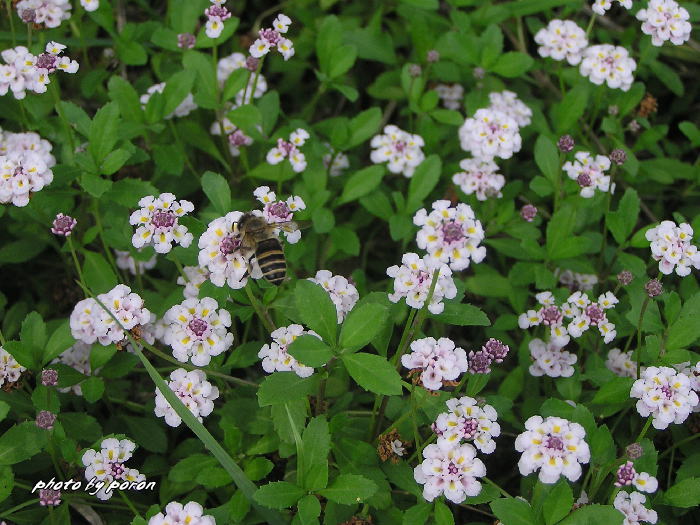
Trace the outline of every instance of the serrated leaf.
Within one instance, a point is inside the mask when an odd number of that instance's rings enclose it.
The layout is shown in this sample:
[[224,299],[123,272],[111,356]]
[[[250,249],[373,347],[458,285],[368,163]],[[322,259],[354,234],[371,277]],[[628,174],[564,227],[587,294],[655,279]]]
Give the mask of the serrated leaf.
[[334,480],[328,488],[318,492],[329,500],[337,503],[349,505],[365,501],[373,495],[377,491],[377,486],[375,482],[363,476],[354,474],[341,474]]
[[304,398],[313,392],[317,383],[317,377],[313,376],[306,378],[302,378],[298,376],[293,372],[276,372],[269,376],[261,383],[257,393],[258,401],[261,407],[288,402],[292,400]]
[[400,395],[402,392],[401,378],[393,366],[384,358],[377,355],[365,353],[343,354],[342,359],[351,377],[363,388],[378,394],[389,395]]
[[302,335],[296,338],[287,348],[287,352],[295,358],[302,366],[318,367],[322,366],[330,360],[333,355],[331,350],[322,340],[315,336],[310,335]]
[[542,509],[543,515],[546,525],[553,525],[568,515],[574,502],[573,493],[569,483],[565,480],[560,480],[554,488],[550,491],[542,505]]
[[278,509],[288,508],[295,504],[306,493],[303,489],[292,483],[284,481],[271,482],[258,488],[253,497],[256,502],[269,508]]
[[321,336],[324,341],[332,345],[335,343],[338,323],[336,307],[331,300],[327,292],[319,285],[308,280],[300,280],[296,283],[295,294],[295,300],[299,314],[307,327],[313,330]]
[[461,303],[445,303],[445,307],[442,313],[438,314],[429,314],[430,317],[447,324],[458,326],[489,326],[491,322],[483,311],[474,305]]
[[343,352],[354,351],[364,347],[371,342],[383,327],[388,314],[386,307],[377,303],[370,303],[355,308],[346,316],[341,329],[339,345]]

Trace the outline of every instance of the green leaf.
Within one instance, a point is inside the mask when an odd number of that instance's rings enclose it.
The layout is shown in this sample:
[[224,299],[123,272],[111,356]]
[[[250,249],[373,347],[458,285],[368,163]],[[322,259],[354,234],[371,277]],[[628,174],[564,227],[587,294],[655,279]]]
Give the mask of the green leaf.
[[382,113],[379,108],[374,107],[359,113],[349,121],[349,128],[350,137],[347,142],[344,149],[350,149],[364,142],[374,135],[378,130],[382,117]]
[[43,349],[46,342],[46,327],[41,315],[37,312],[33,311],[27,315],[21,325],[21,336],[22,344],[38,349]]
[[326,233],[330,232],[333,228],[335,224],[335,216],[332,211],[326,208],[318,208],[313,212],[312,219],[314,230],[318,233]]
[[560,525],[621,525],[624,519],[623,514],[612,506],[608,505],[590,504],[582,507],[576,510],[565,519],[558,524]]
[[319,32],[316,38],[316,53],[321,71],[328,75],[331,69],[334,50],[341,46],[343,32],[340,22],[336,16],[332,15],[325,18],[320,25]]
[[318,523],[317,519],[320,515],[321,511],[321,506],[317,497],[313,495],[306,495],[298,501],[298,509],[297,516],[301,524],[302,525],[314,525]]
[[661,62],[654,60],[648,65],[656,77],[663,83],[678,97],[682,97],[684,93],[684,87],[683,82],[678,74],[672,68]]
[[432,510],[431,505],[424,503],[419,503],[405,510],[401,525],[423,525],[427,523]]
[[625,377],[615,377],[603,385],[596,393],[591,403],[601,405],[605,405],[621,403],[628,401],[633,381],[634,382],[633,378]]
[[0,421],[3,421],[9,412],[10,408],[10,405],[4,401],[0,401]]
[[634,230],[636,225],[640,209],[640,200],[636,191],[629,187],[622,198],[616,211],[609,212],[607,216],[607,225],[613,236],[618,244],[624,243]]
[[384,358],[377,355],[365,353],[355,353],[342,355],[342,360],[351,377],[363,388],[378,394],[389,395],[401,395],[402,391],[401,377],[392,365]]
[[59,325],[54,331],[50,337],[43,351],[43,355],[42,360],[43,364],[49,363],[51,361],[76,342],[74,338],[73,338],[69,322],[66,320]]
[[110,190],[104,195],[104,199],[112,200],[126,207],[136,207],[138,200],[143,197],[149,195],[157,195],[158,191],[151,183],[143,180],[130,178],[125,178],[114,182]]
[[535,61],[527,54],[519,52],[508,52],[499,56],[492,69],[493,72],[507,78],[512,78],[521,76],[531,68]]
[[42,252],[46,245],[35,237],[30,239],[28,238],[5,243],[0,249],[0,263],[19,263],[24,262],[33,258],[37,255]]
[[310,420],[302,435],[303,451],[303,459],[300,467],[303,473],[304,489],[316,491],[325,488],[328,482],[328,454],[330,450],[330,433],[328,423],[324,416],[319,416]]
[[99,165],[106,156],[112,151],[118,140],[119,122],[119,107],[117,103],[113,102],[109,102],[98,110],[90,125],[88,150],[95,162]]
[[84,399],[90,403],[94,403],[102,398],[105,389],[105,385],[103,379],[99,377],[90,377],[81,383],[81,387]]
[[573,505],[574,501],[572,490],[568,482],[564,480],[560,480],[554,488],[549,493],[543,503],[542,509],[543,515],[546,525],[553,525],[569,514]]
[[126,162],[131,158],[132,152],[122,148],[118,148],[118,149],[111,151],[103,160],[100,164],[99,173],[105,175],[111,175],[123,167]]
[[243,131],[248,135],[255,139],[260,139],[262,137],[258,128],[262,125],[262,115],[259,109],[255,106],[251,104],[247,104],[238,107],[229,112],[227,116],[231,122]]
[[297,337],[287,348],[288,353],[294,357],[301,364],[305,366],[316,367],[322,366],[328,362],[333,355],[331,350],[322,340],[315,336],[309,334]]
[[436,525],[454,525],[455,521],[451,510],[446,504],[441,501],[436,501],[434,504],[434,513],[435,521]]
[[526,501],[514,498],[501,498],[491,502],[490,506],[493,512],[503,525],[538,525],[531,507]]
[[306,326],[320,335],[324,341],[332,345],[335,344],[338,323],[337,312],[335,306],[331,300],[329,294],[319,285],[308,280],[300,280],[296,283],[295,294],[295,299],[297,308],[300,316]]
[[606,424],[596,429],[590,438],[590,446],[592,462],[595,464],[600,465],[607,463],[615,458],[615,444],[611,433]]
[[[143,113],[140,103],[138,94],[132,85],[119,75],[113,75],[108,82],[108,90],[110,99],[118,104],[120,112],[124,119],[136,122],[143,122]],[[70,121],[74,120],[69,117]]]
[[258,488],[253,497],[256,502],[269,508],[278,509],[288,508],[297,503],[301,497],[305,495],[305,490],[292,483],[284,481],[277,481],[271,482]]
[[231,195],[230,188],[224,177],[219,174],[208,171],[203,174],[201,179],[202,189],[214,206],[217,213],[223,216],[231,210]]
[[112,180],[107,180],[93,173],[84,172],[81,177],[80,184],[86,192],[96,198],[100,198],[105,193],[112,187]]
[[385,172],[385,167],[382,165],[374,165],[358,171],[347,178],[343,187],[343,192],[337,201],[337,205],[344,204],[358,199],[372,192],[380,184]]
[[677,320],[669,327],[666,343],[666,349],[671,350],[686,348],[695,342],[700,336],[700,292],[695,294],[684,303]]
[[[167,448],[167,436],[165,432],[163,422],[158,419],[150,417],[121,416],[126,423],[129,430],[129,435],[138,445],[151,452],[160,453],[166,452]],[[83,392],[85,387],[83,385]]]
[[416,169],[410,181],[406,206],[406,213],[411,214],[417,210],[422,206],[424,201],[436,186],[440,178],[442,167],[442,163],[438,155],[433,154],[427,157]]
[[363,476],[354,474],[341,474],[334,480],[328,488],[319,491],[320,494],[329,500],[337,503],[349,505],[365,501],[373,495],[377,490],[377,486],[375,482]]
[[555,144],[547,136],[541,135],[536,140],[534,151],[535,162],[545,177],[553,183],[556,183],[557,178],[561,176],[560,172],[559,153]]
[[371,342],[377,335],[383,327],[388,315],[386,307],[377,303],[369,303],[353,309],[345,319],[341,329],[339,345],[343,352],[351,352],[362,348]]
[[0,438],[0,465],[11,465],[22,462],[32,457],[41,451],[46,444],[49,433],[45,430],[38,428],[34,421],[27,421],[12,427],[3,434]]
[[164,100],[162,117],[172,114],[175,110],[191,92],[195,78],[189,71],[180,71],[172,75],[167,81],[163,93]]
[[14,486],[14,474],[11,468],[7,466],[2,466],[0,469],[0,503],[4,501],[8,498],[11,493]]
[[700,505],[700,478],[693,477],[682,480],[671,487],[656,501],[666,505],[683,508],[692,508]]
[[208,109],[214,109],[217,107],[215,67],[209,57],[199,52],[192,50],[187,50],[183,57],[183,65],[186,71],[196,78],[194,85],[195,91],[194,95],[196,103],[201,107]]
[[458,326],[490,326],[490,321],[484,312],[474,305],[461,303],[445,303],[445,307],[442,313],[438,314],[429,314],[430,317],[446,324]]
[[464,117],[458,111],[438,108],[430,111],[429,115],[438,122],[454,126],[461,126],[464,121]]
[[62,412],[58,417],[63,425],[67,436],[77,440],[89,443],[93,443],[102,437],[102,428],[95,418],[85,413],[79,412],[72,413],[70,412]]
[[117,277],[109,264],[101,254],[89,251],[84,251],[83,276],[86,284],[90,289],[94,290],[98,293],[104,293],[117,286]]
[[330,67],[328,74],[330,78],[336,78],[346,73],[355,63],[357,56],[357,48],[353,45],[341,45],[332,50]]
[[561,102],[553,106],[552,115],[552,120],[555,124],[557,131],[561,133],[575,130],[577,122],[583,115],[588,104],[588,100],[590,88],[587,83],[580,83],[565,95]]
[[258,401],[261,407],[283,403],[294,400],[303,398],[310,394],[314,391],[317,381],[317,377],[302,378],[298,376],[293,372],[276,372],[269,376],[261,383],[257,393]]

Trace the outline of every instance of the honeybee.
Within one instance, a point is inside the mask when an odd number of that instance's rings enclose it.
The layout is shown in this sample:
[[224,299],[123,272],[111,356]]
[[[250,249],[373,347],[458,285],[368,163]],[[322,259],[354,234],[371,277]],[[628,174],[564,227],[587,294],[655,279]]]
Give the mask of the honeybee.
[[238,220],[238,229],[241,236],[241,246],[243,250],[251,252],[251,256],[248,261],[250,274],[250,260],[254,255],[264,279],[278,287],[285,279],[287,267],[283,249],[277,234],[277,229],[289,232],[299,230],[299,225],[293,221],[270,223],[264,218],[247,212]]

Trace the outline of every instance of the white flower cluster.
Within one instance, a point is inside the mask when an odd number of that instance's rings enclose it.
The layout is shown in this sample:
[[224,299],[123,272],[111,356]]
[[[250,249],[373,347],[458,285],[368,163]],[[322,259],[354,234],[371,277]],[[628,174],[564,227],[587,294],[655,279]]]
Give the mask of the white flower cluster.
[[295,53],[292,41],[281,35],[286,34],[291,24],[291,19],[287,16],[283,14],[279,14],[273,22],[273,27],[259,30],[259,38],[249,47],[249,52],[252,57],[260,58],[269,53],[274,46],[283,57],[285,61],[292,57]]
[[[122,342],[127,337],[123,329],[130,330],[137,326],[147,325],[151,320],[151,312],[145,308],[143,299],[126,285],[118,284],[110,292],[98,295],[97,298],[103,306],[109,310],[112,315],[104,310],[93,297],[85,299],[77,303],[72,312],[70,318],[71,333],[76,340],[91,344],[97,341],[104,346],[114,343]],[[119,324],[114,319],[118,320]]]
[[277,146],[272,148],[267,154],[266,159],[269,164],[274,165],[281,163],[286,158],[288,159],[294,172],[298,173],[303,172],[307,165],[305,156],[298,148],[304,145],[306,141],[310,136],[308,132],[302,128],[298,128],[290,134],[289,142],[279,138],[277,141]]
[[479,406],[476,399],[465,396],[451,399],[446,402],[449,411],[439,415],[431,427],[437,436],[437,444],[441,449],[446,450],[461,445],[463,441],[471,441],[477,449],[486,454],[495,452],[496,444],[493,438],[500,436],[500,426],[497,422],[498,413],[491,405],[486,404]]
[[170,345],[173,351],[173,355],[179,362],[187,362],[189,358],[195,366],[206,366],[211,361],[211,357],[216,356],[227,350],[233,342],[233,335],[226,330],[232,325],[231,314],[225,308],[217,311],[218,305],[217,301],[211,298],[206,297],[200,300],[195,298],[185,299],[181,304],[172,306],[164,315],[164,322],[168,325],[164,335],[166,344]]
[[608,44],[600,44],[591,46],[584,50],[580,68],[581,75],[588,77],[590,81],[597,85],[607,84],[608,88],[619,89],[625,92],[629,90],[634,80],[633,73],[636,69],[637,65],[634,59],[630,57],[628,52],[625,48]]
[[621,512],[625,518],[622,525],[638,525],[642,522],[654,524],[657,522],[657,514],[654,510],[646,508],[644,504],[646,500],[646,496],[638,492],[629,493],[622,491],[617,493],[613,504],[614,508]]
[[16,5],[17,14],[22,20],[39,25],[43,25],[47,28],[54,28],[59,27],[63,20],[68,20],[71,16],[71,11],[72,7],[69,0],[20,0]]
[[683,277],[689,275],[692,267],[696,269],[700,268],[700,255],[696,246],[691,243],[693,236],[693,230],[689,224],[685,223],[678,225],[674,222],[666,220],[654,228],[648,230],[645,234],[646,239],[651,243],[652,258],[659,262],[659,271],[667,276],[675,270],[677,275]]
[[204,511],[203,507],[199,503],[192,501],[187,503],[183,506],[181,503],[173,501],[167,504],[165,508],[165,514],[160,512],[149,519],[148,525],[216,525],[215,518],[209,515],[203,515]]
[[593,156],[590,152],[580,151],[575,154],[575,162],[568,161],[564,164],[562,169],[566,172],[569,178],[578,182],[581,187],[580,195],[585,198],[590,198],[594,196],[596,189],[602,192],[607,192],[614,193],[615,185],[610,183],[610,176],[605,174],[611,164],[608,156],[600,155]]
[[153,246],[157,253],[167,253],[171,251],[173,241],[185,248],[191,244],[193,236],[184,225],[179,224],[178,219],[195,209],[193,204],[185,200],[177,201],[175,195],[168,193],[164,193],[159,196],[146,196],[139,200],[138,205],[142,208],[132,213],[129,220],[131,225],[138,226],[132,237],[132,245],[138,249],[147,246]]
[[205,25],[205,33],[209,38],[214,39],[218,38],[224,30],[224,21],[228,19],[233,15],[223,5],[227,0],[210,0],[212,5],[205,9],[204,14],[207,18],[207,21]]
[[459,186],[462,192],[468,195],[475,194],[478,200],[484,201],[491,197],[502,197],[501,190],[505,184],[505,177],[498,172],[499,168],[497,164],[490,159],[482,159],[471,158],[460,161],[460,168],[464,170],[453,175],[452,181]]
[[632,8],[633,0],[594,0],[591,7],[594,12],[602,16],[612,7],[612,2],[615,1],[621,6],[628,10]]
[[185,298],[194,298],[198,297],[199,291],[202,285],[209,277],[209,272],[207,269],[197,266],[185,266],[183,269],[185,276],[179,276],[177,280],[177,285],[184,285],[183,294]]
[[[571,295],[561,307],[556,305],[554,297],[551,292],[541,292],[535,296],[541,306],[539,310],[529,310],[519,316],[519,325],[521,329],[525,329],[542,324],[550,327],[551,341],[560,347],[566,346],[571,337],[578,338],[592,326],[597,327],[606,344],[612,341],[616,335],[615,325],[608,320],[606,310],[614,307],[618,302],[617,298],[610,292],[600,295],[597,302],[592,302],[587,295],[579,291]],[[572,319],[566,328],[564,326],[564,319]]]
[[587,291],[592,289],[598,282],[597,276],[593,274],[585,274],[574,272],[570,270],[561,270],[557,268],[555,272],[559,279],[559,282],[571,290]]
[[107,438],[102,441],[100,450],[89,449],[82,455],[82,462],[85,467],[85,478],[90,481],[93,477],[106,483],[96,494],[97,498],[101,500],[109,500],[114,492],[107,490],[112,481],[127,481],[136,482],[145,481],[145,476],[135,469],[128,468],[125,464],[132,456],[136,447],[134,443],[127,439],[120,440],[113,438]]
[[86,11],[91,12],[97,10],[99,7],[99,0],[80,0],[80,2],[82,6]]
[[649,493],[655,492],[658,488],[658,480],[646,472],[637,472],[635,469],[632,461],[628,461],[620,465],[616,473],[616,480],[614,484],[616,487],[633,486],[638,490]]
[[438,94],[439,97],[442,101],[445,108],[452,110],[459,110],[462,104],[462,101],[464,97],[464,89],[462,85],[458,84],[438,84],[434,89]]
[[425,156],[421,148],[425,145],[423,139],[418,135],[408,133],[393,125],[386,125],[383,130],[383,134],[374,135],[370,144],[372,149],[370,156],[371,161],[376,164],[387,162],[387,167],[391,173],[404,175],[404,177],[411,178],[416,168],[424,160]]
[[643,22],[641,28],[643,33],[651,36],[653,46],[662,46],[664,42],[669,40],[676,45],[681,45],[690,39],[692,27],[689,21],[690,16],[688,11],[673,0],[649,0],[646,9],[639,10],[636,15],[637,19]]
[[394,291],[387,296],[394,304],[405,297],[407,306],[417,309],[421,309],[428,297],[434,273],[439,268],[439,275],[428,309],[432,314],[440,314],[444,309],[443,298],[451,299],[456,297],[457,291],[450,268],[444,264],[435,269],[433,263],[427,265],[426,258],[420,258],[416,253],[405,253],[402,258],[402,266],[393,265],[387,269],[387,275],[394,279],[393,287]]
[[[84,375],[89,376],[93,375],[90,363],[90,356],[92,345],[78,340],[76,343],[67,349],[51,362],[54,363],[60,363],[73,368],[78,372]],[[63,393],[71,392],[82,397],[82,389],[80,383],[69,387],[59,388],[58,390]],[[96,373],[100,369],[93,371]]]
[[[237,107],[254,99],[260,98],[268,90],[268,85],[265,77],[261,74],[257,74],[257,83],[255,83],[256,74],[250,74],[247,86],[237,92],[234,99],[236,104],[232,107]],[[217,64],[217,80],[222,88],[228,79],[234,71],[243,68],[247,68],[246,56],[239,52],[235,52],[220,59]],[[253,93],[253,86],[255,86],[255,90]],[[245,94],[246,100],[243,99]]]
[[[214,407],[213,401],[219,397],[219,389],[207,381],[205,373],[199,369],[190,371],[180,368],[171,372],[168,386],[189,410],[200,422],[213,411]],[[155,407],[154,412],[157,417],[164,417],[166,423],[173,428],[180,425],[182,420],[158,388],[155,389]]]
[[19,364],[13,356],[0,345],[0,386],[2,386],[6,383],[13,383],[17,381],[22,373],[27,369]]
[[288,346],[298,337],[304,335],[311,335],[320,338],[318,334],[311,330],[305,330],[301,325],[293,324],[286,327],[281,327],[270,333],[273,340],[271,344],[265,344],[258,353],[258,357],[262,358],[262,366],[265,372],[270,373],[277,371],[292,371],[303,378],[313,375],[314,369],[300,363],[292,356],[287,351]]
[[560,61],[566,59],[570,65],[576,65],[581,62],[584,49],[588,46],[587,38],[584,30],[571,20],[565,20],[555,19],[550,21],[546,28],[540,29],[534,37],[535,42],[539,45],[538,52],[541,57],[550,57],[555,60]]
[[[164,117],[166,119],[171,119],[175,117],[185,117],[198,108],[197,104],[196,104],[192,93],[188,93],[186,97],[182,101],[172,112]],[[140,96],[139,100],[141,104],[142,109],[145,109],[150,99],[154,93],[163,93],[166,86],[165,81],[151,86],[147,89],[146,93]]]
[[652,367],[647,368],[641,373],[641,377],[634,382],[629,396],[638,399],[636,406],[638,413],[643,417],[653,416],[652,425],[657,429],[662,430],[667,428],[672,423],[680,424],[684,421],[698,404],[698,395],[692,388],[691,382],[688,376],[669,367]]
[[21,133],[14,133],[0,129],[0,203],[12,202],[15,206],[26,206],[29,202],[31,193],[39,191],[53,181],[53,173],[51,169],[56,163],[55,157],[51,154],[52,146],[49,142],[33,132]]
[[[306,209],[305,203],[301,197],[297,196],[290,196],[286,201],[276,200],[276,193],[271,191],[268,186],[262,186],[254,189],[254,195],[264,206],[262,213],[262,217],[269,223],[286,223],[292,221],[294,212]],[[301,230],[297,229],[293,231],[281,230],[287,241],[291,244],[298,242],[301,237]],[[278,228],[277,233],[281,232]]]
[[58,70],[68,73],[77,73],[80,64],[66,56],[59,56],[67,46],[51,41],[46,45],[45,52],[38,56],[31,54],[26,47],[22,46],[4,50],[0,55],[6,63],[0,65],[0,96],[4,95],[11,90],[13,95],[16,99],[24,99],[27,91],[38,93],[45,93],[50,82],[50,74]]
[[517,121],[506,113],[489,108],[483,108],[476,111],[473,117],[467,118],[459,130],[459,136],[462,149],[471,153],[474,158],[485,159],[491,159],[497,157],[508,159],[521,149],[522,142]]
[[119,269],[128,270],[133,275],[144,274],[146,270],[154,268],[157,262],[157,255],[155,255],[146,261],[137,261],[128,251],[114,250],[116,257],[116,264]]
[[519,127],[525,127],[531,123],[533,113],[531,109],[518,98],[516,93],[508,90],[500,92],[491,92],[489,95],[490,104],[488,108],[495,111],[503,113],[514,120]]
[[529,373],[534,376],[539,377],[545,375],[549,377],[571,377],[575,371],[573,365],[577,360],[577,356],[565,350],[560,346],[551,341],[546,343],[540,339],[533,339],[529,344],[530,355],[533,361],[529,368]]
[[486,257],[486,248],[479,245],[484,238],[484,232],[481,222],[476,218],[473,209],[468,205],[459,202],[454,208],[448,200],[437,200],[432,205],[433,210],[429,213],[424,208],[417,211],[413,219],[414,224],[421,227],[417,234],[416,240],[418,247],[427,251],[432,265],[447,264],[453,271],[459,271],[468,268],[471,262],[479,263]]
[[329,151],[329,153],[325,154],[322,159],[323,165],[327,169],[330,176],[335,177],[341,175],[350,165],[349,159],[346,154],[339,151],[335,151],[329,144],[325,143],[324,145]]
[[359,294],[356,287],[346,278],[340,275],[333,275],[329,270],[319,270],[313,278],[308,278],[308,280],[320,285],[323,289],[327,291],[331,300],[336,308],[338,324],[342,323],[345,317],[353,308],[359,299]]
[[457,347],[451,339],[443,337],[438,340],[431,337],[414,340],[410,346],[411,352],[402,356],[401,361],[402,365],[412,371],[420,372],[420,382],[427,390],[438,390],[442,387],[444,382],[454,381],[463,373],[467,371],[468,367],[467,356],[465,350]]
[[465,444],[445,450],[436,444],[429,444],[423,450],[424,461],[414,468],[414,477],[417,482],[424,485],[423,490],[423,496],[427,501],[431,502],[442,494],[449,500],[455,503],[461,503],[469,496],[477,496],[481,491],[481,483],[477,478],[486,476],[486,469],[484,463],[476,457],[476,450],[471,444]]
[[539,470],[539,479],[542,483],[555,484],[562,475],[572,482],[578,480],[582,473],[581,465],[590,462],[590,451],[585,439],[586,432],[581,425],[558,417],[548,417],[544,419],[540,416],[532,416],[525,423],[526,430],[515,438],[515,450],[522,453],[518,466],[521,474],[525,476]]
[[[633,351],[622,352],[619,348],[613,348],[608,353],[605,364],[607,368],[620,377],[636,377],[636,371],[637,363],[632,359]],[[645,370],[643,366],[641,370]]]

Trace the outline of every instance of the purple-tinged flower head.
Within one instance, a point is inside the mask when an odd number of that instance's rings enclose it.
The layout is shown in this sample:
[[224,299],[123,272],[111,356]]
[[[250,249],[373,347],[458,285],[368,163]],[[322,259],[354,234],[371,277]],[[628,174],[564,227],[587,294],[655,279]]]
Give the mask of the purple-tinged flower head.
[[629,459],[634,460],[640,458],[643,454],[643,450],[642,446],[638,443],[632,443],[626,447],[625,452],[626,455]]
[[645,289],[649,297],[655,297],[659,295],[663,292],[663,287],[661,282],[657,279],[652,279],[645,284]]
[[589,187],[592,185],[592,181],[591,176],[587,173],[583,173],[579,174],[576,180],[579,185],[583,188]]
[[56,386],[58,382],[58,372],[53,369],[46,369],[42,371],[41,378],[42,385],[47,386]]
[[428,63],[435,63],[439,61],[440,59],[440,54],[437,50],[433,49],[432,49],[427,52],[427,54],[426,59]]
[[528,222],[532,222],[537,215],[538,210],[534,205],[530,204],[525,204],[521,209],[520,214],[523,219]]
[[485,344],[482,348],[482,350],[488,353],[491,357],[494,362],[498,363],[502,363],[509,351],[509,346],[498,340],[494,338],[490,338]]
[[618,281],[622,286],[626,286],[630,284],[634,278],[633,274],[630,271],[626,270],[622,270],[617,276]]
[[73,230],[77,223],[77,220],[69,216],[62,213],[58,213],[52,224],[51,232],[57,235],[66,237],[70,236]]
[[634,119],[629,122],[628,126],[628,130],[633,133],[638,133],[641,129],[641,124],[635,119]]
[[191,49],[195,47],[196,38],[193,34],[189,33],[182,33],[178,35],[178,42],[177,44],[179,48],[187,49]]
[[61,502],[61,492],[57,490],[47,489],[39,489],[39,501],[40,505],[45,506],[58,506]]
[[245,146],[252,144],[253,140],[248,136],[240,130],[237,130],[232,133],[228,135],[228,140],[231,145],[236,147]]
[[36,21],[36,10],[32,8],[26,8],[21,11],[20,16],[21,20],[25,23],[29,24],[30,23],[35,23]]
[[631,461],[627,461],[618,468],[616,475],[616,480],[614,484],[617,487],[627,486],[631,485],[637,474]]
[[486,73],[484,69],[480,67],[475,67],[473,70],[473,77],[478,80],[480,80],[484,78],[485,74]]
[[623,150],[618,148],[611,151],[609,155],[610,160],[617,165],[621,165],[625,163],[627,159],[627,153]]
[[469,373],[476,374],[486,374],[491,372],[490,366],[493,360],[491,354],[483,349],[476,351],[471,351],[468,355]]
[[232,15],[226,7],[218,5],[213,5],[204,10],[204,15],[210,18],[217,18],[221,21],[224,21],[231,17]]
[[409,75],[414,78],[415,78],[419,77],[422,73],[422,68],[417,64],[410,64],[408,71],[409,71]]
[[46,410],[41,410],[37,415],[36,419],[36,423],[37,427],[47,430],[51,430],[52,429],[56,419],[56,415]]
[[564,135],[557,141],[557,146],[561,152],[567,153],[572,151],[575,145],[575,142],[572,136],[567,134],[568,135]]
[[260,60],[257,58],[252,56],[248,56],[245,61],[245,68],[252,72],[255,72],[258,68]]

